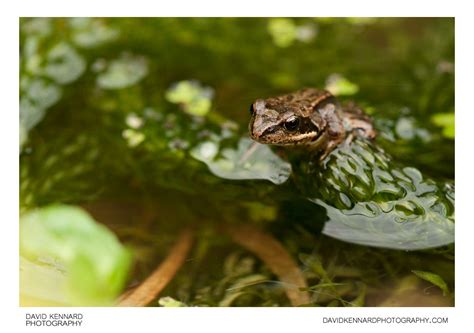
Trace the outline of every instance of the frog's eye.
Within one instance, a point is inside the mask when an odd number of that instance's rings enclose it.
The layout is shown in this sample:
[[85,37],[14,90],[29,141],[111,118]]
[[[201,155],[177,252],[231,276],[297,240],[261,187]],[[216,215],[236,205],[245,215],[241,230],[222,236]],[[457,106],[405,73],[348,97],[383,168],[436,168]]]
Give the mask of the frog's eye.
[[254,106],[252,103],[249,108],[249,111],[251,115],[254,113]]
[[291,132],[296,131],[299,127],[300,123],[300,119],[298,117],[294,116],[293,116],[289,118],[288,118],[283,125],[285,129]]

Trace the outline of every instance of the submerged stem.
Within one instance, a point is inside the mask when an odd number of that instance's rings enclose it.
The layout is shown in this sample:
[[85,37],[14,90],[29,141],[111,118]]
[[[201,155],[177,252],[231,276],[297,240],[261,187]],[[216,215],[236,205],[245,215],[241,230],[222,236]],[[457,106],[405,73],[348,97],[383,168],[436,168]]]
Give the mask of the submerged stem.
[[[280,242],[270,235],[263,232],[256,227],[249,225],[241,225],[237,226],[231,225],[227,225],[222,228],[235,242],[257,255],[284,284],[286,286],[285,291],[288,298],[293,306],[298,306],[311,303],[310,297],[307,291],[301,291],[308,288],[305,278],[295,262]],[[288,286],[295,286],[289,289]]]
[[152,274],[137,287],[128,293],[124,295],[118,303],[119,306],[126,306],[130,307],[135,306],[145,306],[155,299],[171,280],[182,265],[193,243],[194,233],[191,229],[187,229],[182,232],[174,246],[171,249],[169,254],[165,259],[155,270]]

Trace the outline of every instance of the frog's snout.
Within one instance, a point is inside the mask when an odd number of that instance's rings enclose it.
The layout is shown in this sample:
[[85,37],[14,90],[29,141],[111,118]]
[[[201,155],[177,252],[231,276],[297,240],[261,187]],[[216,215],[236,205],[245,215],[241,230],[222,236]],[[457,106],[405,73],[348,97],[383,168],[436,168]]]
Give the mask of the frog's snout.
[[257,129],[256,129],[254,125],[255,121],[254,117],[256,116],[252,115],[251,120],[250,120],[248,129],[250,138],[255,141],[258,141],[258,139],[262,134],[263,133],[259,133]]

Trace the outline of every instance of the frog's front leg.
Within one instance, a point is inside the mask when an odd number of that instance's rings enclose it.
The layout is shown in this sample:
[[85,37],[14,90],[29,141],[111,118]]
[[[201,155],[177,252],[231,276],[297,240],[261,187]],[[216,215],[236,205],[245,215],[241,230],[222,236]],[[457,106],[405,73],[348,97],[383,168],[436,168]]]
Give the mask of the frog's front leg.
[[341,117],[336,105],[332,103],[328,103],[322,108],[318,110],[321,117],[324,121],[326,125],[325,129],[326,143],[325,147],[322,149],[322,153],[320,159],[324,159],[336,146],[343,142],[346,135],[346,131]]

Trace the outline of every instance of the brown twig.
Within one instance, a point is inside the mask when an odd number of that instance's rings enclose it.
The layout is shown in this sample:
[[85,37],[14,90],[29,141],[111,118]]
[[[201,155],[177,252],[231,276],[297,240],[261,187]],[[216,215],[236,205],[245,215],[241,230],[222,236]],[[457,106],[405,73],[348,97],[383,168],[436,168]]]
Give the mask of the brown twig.
[[280,242],[270,235],[263,232],[256,227],[251,225],[227,225],[222,228],[235,242],[257,255],[283,283],[288,286],[295,286],[292,288],[285,288],[286,295],[293,306],[297,306],[310,303],[310,295],[305,291],[300,291],[299,288],[307,288],[307,283],[301,271],[295,262]]
[[194,234],[192,230],[187,229],[182,232],[174,246],[171,249],[169,254],[165,259],[155,270],[152,274],[137,287],[131,291],[123,295],[118,304],[120,306],[126,306],[130,307],[135,306],[145,306],[155,299],[171,280],[182,265],[193,243]]

